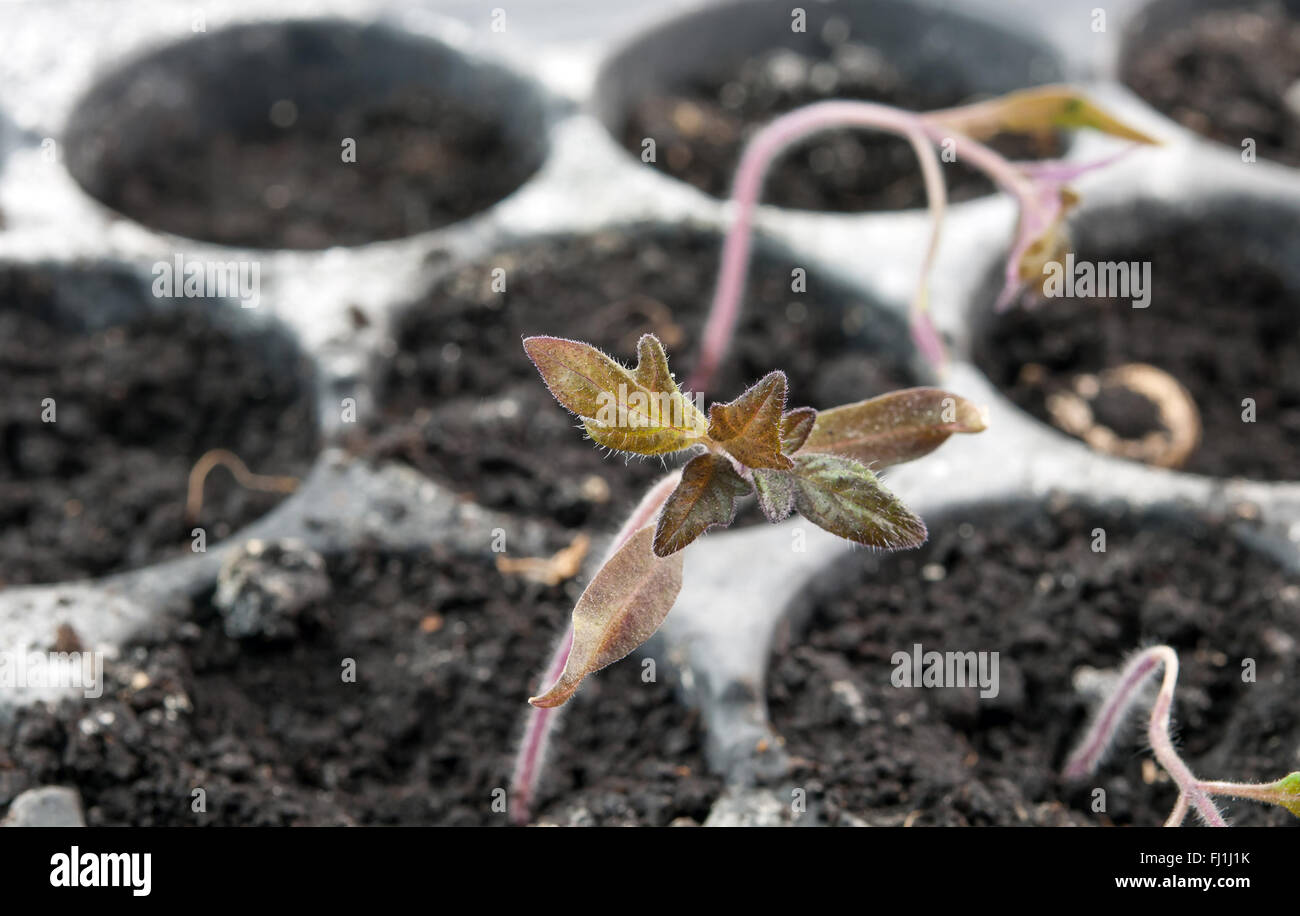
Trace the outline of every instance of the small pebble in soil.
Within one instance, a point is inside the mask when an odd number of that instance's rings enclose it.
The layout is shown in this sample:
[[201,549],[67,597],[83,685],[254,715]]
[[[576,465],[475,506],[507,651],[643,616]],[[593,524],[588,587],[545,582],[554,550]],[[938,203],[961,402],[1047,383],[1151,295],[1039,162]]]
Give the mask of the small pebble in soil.
[[75,789],[58,786],[46,786],[28,790],[13,800],[5,817],[0,823],[0,827],[85,827],[80,797]]
[[213,604],[221,615],[224,631],[233,638],[270,640],[289,639],[297,634],[300,612],[327,597],[331,587],[323,558],[299,542],[290,540],[273,541],[249,540],[235,550],[223,565],[218,577]]

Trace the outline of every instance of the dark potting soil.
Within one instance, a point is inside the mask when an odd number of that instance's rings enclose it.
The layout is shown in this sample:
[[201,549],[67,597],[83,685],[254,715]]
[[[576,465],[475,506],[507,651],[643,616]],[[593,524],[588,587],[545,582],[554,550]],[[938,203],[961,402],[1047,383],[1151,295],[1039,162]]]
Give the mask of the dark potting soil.
[[[1047,400],[1053,393],[1072,388],[1076,377],[1132,363],[1147,363],[1169,374],[1186,388],[1197,405],[1203,430],[1200,442],[1183,469],[1203,474],[1269,480],[1295,479],[1300,453],[1300,311],[1295,308],[1295,293],[1274,268],[1252,256],[1231,228],[1210,217],[1195,223],[1175,223],[1133,246],[1100,244],[1079,252],[1079,260],[1150,262],[1152,290],[1148,308],[1132,308],[1132,298],[1050,298],[991,317],[975,343],[975,361],[1013,401],[1043,421],[1052,422]],[[1099,398],[1093,406],[1096,421],[1131,439],[1162,428],[1152,405],[1144,396]],[[1255,400],[1255,422],[1243,422],[1246,398]]]
[[[929,111],[975,101],[944,89],[906,81],[876,48],[847,42],[837,47],[828,61],[818,61],[789,50],[772,51],[747,59],[735,72],[698,78],[673,91],[646,96],[632,107],[619,131],[624,146],[640,158],[646,138],[656,141],[654,166],[716,197],[727,197],[744,144],[759,128],[778,115],[813,102],[834,98],[868,100],[912,111]],[[857,130],[832,130],[795,145],[772,164],[763,193],[764,202],[787,208],[844,212],[905,209],[925,206],[926,198],[921,170],[909,142],[895,135]],[[1002,133],[990,145],[1012,159],[1041,159],[1059,156],[1065,147],[1060,138]],[[950,201],[959,202],[993,192],[994,184],[959,161],[942,163]]]
[[[522,349],[522,336],[542,334],[588,341],[626,364],[635,364],[635,342],[644,331],[660,336],[679,381],[685,385],[712,295],[721,242],[711,234],[683,231],[672,234],[607,232],[528,244],[452,272],[400,317],[395,333],[396,349],[380,369],[379,413],[355,447],[374,457],[403,460],[481,504],[579,527],[598,518],[614,527],[664,469],[663,461],[603,456],[568,413],[554,401]],[[791,292],[794,261],[760,254],[752,265],[740,325],[724,367],[707,400],[729,400],[772,369],[782,368],[790,378],[789,405],[835,406],[913,384],[905,364],[911,352],[903,325],[860,296],[809,271],[804,292]],[[882,340],[880,347],[855,350],[847,335]],[[506,292],[493,292],[493,269],[505,270]]]
[[[226,636],[212,606],[201,603],[179,633],[131,649],[106,664],[107,687],[102,699],[25,708],[0,726],[0,808],[26,788],[54,782],[79,789],[91,825],[317,825],[336,824],[505,825],[507,815],[493,811],[494,789],[508,789],[514,748],[540,671],[581,590],[578,582],[548,589],[500,576],[489,563],[436,553],[396,554],[362,549],[328,563],[329,595],[301,611],[293,640],[241,642]],[[673,699],[668,683],[641,683],[642,666],[628,661],[589,678],[564,715],[554,739],[534,819],[550,823],[667,825],[680,817],[702,822],[721,785],[705,771],[694,717]],[[206,812],[191,810],[197,788],[204,789]],[[355,682],[343,682],[345,660],[355,660]]]
[[[209,449],[230,449],[256,474],[299,476],[307,470],[315,451],[316,433],[312,397],[287,366],[266,364],[246,342],[206,320],[198,307],[146,317],[101,331],[85,332],[48,321],[51,291],[41,275],[5,270],[0,275],[0,425],[0,587],[94,577],[139,566],[191,549],[191,526],[184,519],[189,470]],[[226,469],[209,474],[199,524],[213,541],[258,518],[282,499],[284,494],[249,490],[235,484]],[[53,399],[54,422],[44,422],[45,399]]]
[[[261,123],[196,135],[188,122],[159,119],[149,148],[158,154],[148,159],[114,153],[121,140],[110,135],[96,138],[105,150],[97,167],[97,193],[106,204],[147,225],[184,236],[226,244],[266,248],[317,249],[403,237],[449,224],[490,206],[520,186],[536,166],[508,138],[500,124],[475,108],[422,89],[396,91],[381,102],[355,103],[334,111],[299,115],[293,109],[276,109]],[[342,161],[341,137],[357,140],[355,161]]]
[[[1075,786],[1057,776],[1086,727],[1095,702],[1073,685],[1089,681],[1083,669],[1116,670],[1135,649],[1164,642],[1180,652],[1180,673],[1174,706],[1175,736],[1185,761],[1200,777],[1260,783],[1282,777],[1300,765],[1300,717],[1292,687],[1300,671],[1294,640],[1300,629],[1300,589],[1283,569],[1237,543],[1223,526],[1203,519],[1136,519],[1126,514],[1057,506],[976,511],[931,522],[931,543],[918,552],[889,555],[856,554],[842,562],[807,605],[808,624],[773,661],[769,692],[774,726],[799,764],[794,779],[832,823],[959,825],[1163,824],[1177,795],[1144,746],[1143,729],[1149,705],[1142,705],[1097,774]],[[1000,652],[997,698],[978,699],[978,689],[893,687],[894,652],[912,652],[915,644],[937,652]],[[1229,801],[1230,821],[1244,825],[1296,824],[1294,816],[1279,808]],[[1254,659],[1256,680],[1243,683],[1243,659]],[[1105,790],[1105,812],[1092,810],[1094,788]],[[1105,552],[1093,552],[1097,527],[1105,530]]]
[[1196,132],[1240,150],[1245,139],[1254,140],[1257,154],[1293,166],[1300,165],[1300,18],[1279,2],[1239,3],[1235,8],[1201,11],[1144,38],[1122,61],[1122,79],[1136,92],[1163,113]]

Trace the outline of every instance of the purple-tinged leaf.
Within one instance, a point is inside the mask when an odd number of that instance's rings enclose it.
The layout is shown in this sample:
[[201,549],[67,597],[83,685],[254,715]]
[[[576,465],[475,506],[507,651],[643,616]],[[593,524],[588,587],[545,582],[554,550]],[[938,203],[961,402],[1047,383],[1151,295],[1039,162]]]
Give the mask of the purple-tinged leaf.
[[648,526],[636,532],[598,571],[581,596],[573,612],[573,641],[564,669],[557,682],[541,695],[528,700],[534,707],[549,708],[561,705],[569,699],[586,676],[626,656],[650,638],[659,627],[674,603],[682,585],[683,553],[660,559],[652,550],[653,528]]
[[1084,175],[1111,166],[1141,148],[1137,145],[1131,145],[1099,158],[1080,162],[1059,159],[1018,162],[1014,166],[1021,174],[1035,182],[1051,182],[1061,185],[1071,182]]
[[794,481],[791,471],[768,469],[755,469],[752,473],[759,506],[768,520],[772,522],[778,522],[789,516],[794,507]]
[[788,411],[783,416],[781,422],[781,444],[782,452],[788,456],[796,452],[803,446],[814,426],[818,412],[809,406]]
[[801,453],[832,453],[849,457],[875,469],[910,461],[930,453],[955,433],[976,433],[985,429],[986,421],[981,411],[968,400],[940,389],[921,387],[896,391],[865,401],[821,411]]
[[639,361],[636,370],[629,370],[586,343],[547,337],[529,337],[523,345],[554,396],[565,407],[582,418],[589,434],[601,446],[644,455],[660,455],[688,448],[704,437],[708,424],[703,414],[681,393],[671,375],[662,346],[657,339],[647,333],[638,343]]
[[661,343],[655,335],[646,333],[639,338],[637,346],[638,356],[638,363],[634,373],[636,380],[647,389],[657,392],[674,392],[678,390],[677,384],[668,366],[666,353]]
[[1139,147],[1131,146],[1111,155],[1084,163],[1053,161],[1017,163],[1013,167],[1018,177],[1010,188],[1019,205],[1017,233],[1005,268],[1004,285],[995,304],[995,311],[1005,311],[1029,285],[1041,289],[1045,282],[1044,269],[1047,264],[1062,261],[1071,248],[1066,220],[1069,210],[1077,204],[1079,197],[1066,183],[1081,175],[1108,166]]
[[713,454],[695,456],[683,469],[681,480],[662,508],[655,532],[653,547],[656,556],[666,557],[679,551],[713,526],[730,526],[736,514],[736,500],[752,491],[751,485],[735,471],[730,460],[724,456]]
[[1007,260],[1003,289],[995,303],[995,311],[1002,312],[1012,305],[1020,293],[1030,286],[1040,290],[1045,280],[1044,268],[1049,263],[1062,261],[1071,247],[1066,221],[1067,212],[1078,203],[1078,195],[1070,189],[1053,182],[1044,182],[1033,187],[1031,193],[1021,198],[1016,237]]
[[792,473],[795,505],[800,514],[815,524],[843,538],[872,547],[889,550],[919,546],[928,537],[924,523],[885,488],[871,471],[853,459],[838,455],[803,453],[795,457],[795,467]]
[[770,373],[732,402],[725,404],[715,404],[710,407],[708,435],[717,442],[730,454],[748,468],[768,468],[789,469],[793,464],[782,452],[781,428],[786,396],[786,378],[783,372],[775,371]]
[[579,417],[596,417],[606,403],[605,399],[622,387],[629,389],[638,385],[630,371],[597,349],[582,342],[552,337],[536,336],[527,338],[523,342],[525,351],[538,370],[551,393],[561,405]]

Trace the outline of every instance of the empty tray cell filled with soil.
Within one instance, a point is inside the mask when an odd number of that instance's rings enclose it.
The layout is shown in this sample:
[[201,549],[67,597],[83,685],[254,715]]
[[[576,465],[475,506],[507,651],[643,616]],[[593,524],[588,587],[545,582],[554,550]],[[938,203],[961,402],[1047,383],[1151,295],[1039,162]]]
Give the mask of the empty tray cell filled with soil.
[[[550,589],[499,575],[489,561],[433,552],[397,554],[362,548],[328,561],[292,542],[253,543],[234,563],[254,566],[225,580],[177,631],[129,649],[106,665],[103,699],[24,708],[0,725],[0,771],[18,775],[0,781],[0,809],[28,785],[52,783],[77,787],[91,825],[507,825],[510,769],[537,676],[581,589],[576,581]],[[640,665],[621,665],[590,679],[551,742],[550,764],[535,809],[538,823],[666,826],[678,818],[702,822],[721,786],[706,773],[696,719],[675,701],[667,679],[644,684]],[[193,807],[198,789],[203,790],[203,810]]]
[[[674,20],[615,56],[603,68],[596,110],[612,134],[637,158],[718,198],[727,196],[743,143],[768,121],[792,109],[824,99],[860,99],[914,111],[941,109],[1060,79],[1060,65],[1053,53],[1031,40],[973,18],[911,2],[818,3],[800,7],[765,0],[722,6]],[[830,130],[796,144],[773,163],[762,200],[784,208],[846,212],[924,207],[926,197],[916,154],[904,138],[871,130]],[[1060,156],[1065,145],[1058,135],[1001,134],[991,144],[1012,158],[1031,159]],[[962,201],[993,192],[992,183],[960,162],[943,163],[951,201]]]
[[[1061,778],[1062,768],[1122,665],[1136,650],[1164,643],[1181,657],[1172,717],[1179,753],[1198,778],[1257,783],[1280,779],[1300,764],[1300,717],[1293,690],[1300,666],[1295,649],[1300,598],[1293,573],[1245,546],[1222,520],[1161,510],[1146,514],[1054,503],[980,508],[930,519],[932,540],[920,551],[890,555],[856,554],[841,561],[791,613],[799,625],[769,666],[771,720],[795,764],[792,783],[807,790],[808,808],[832,824],[914,825],[1162,825],[1174,805],[1178,790],[1153,760],[1143,738],[1154,688],[1144,695],[1100,770],[1076,783]],[[1225,799],[1230,822],[1243,825],[1294,825],[1294,816],[1278,807]]]
[[[282,500],[311,465],[317,439],[310,366],[281,329],[228,301],[153,299],[149,280],[119,266],[23,266],[0,265],[0,513],[0,587],[97,577],[188,553],[196,546],[194,528],[203,528],[202,547],[257,519]],[[188,507],[191,474],[202,485]],[[231,470],[246,474],[239,484]]]
[[[666,348],[670,368],[685,386],[711,299],[722,239],[708,232],[648,227],[535,241],[450,271],[397,318],[393,346],[379,361],[376,398],[380,408],[357,447],[376,458],[402,460],[480,504],[577,527],[599,518],[611,528],[664,470],[664,461],[606,456],[585,439],[579,423],[554,400],[521,346],[524,335],[546,335],[587,341],[628,366],[635,363],[639,335],[654,332]],[[790,377],[789,404],[826,407],[860,400],[911,384],[915,358],[903,322],[861,294],[836,282],[819,268],[761,244],[751,270],[736,337],[705,401],[729,400],[770,371],[782,368]]]
[[1134,91],[1161,112],[1192,131],[1236,149],[1250,162],[1257,156],[1300,167],[1300,1],[1287,0],[1166,0],[1150,5],[1136,21],[1125,40],[1121,63],[1121,78]]
[[974,350],[977,363],[1009,397],[1036,417],[1108,454],[1207,475],[1268,480],[1296,480],[1300,449],[1300,237],[1294,211],[1248,198],[1223,198],[1176,210],[1152,203],[1088,212],[1073,224],[1074,253],[1050,265],[1048,296],[992,315],[993,291],[981,295]]
[[237,26],[166,47],[107,76],[77,105],[67,131],[68,167],[88,192],[113,209],[148,226],[187,237],[254,248],[316,249],[398,238],[444,226],[486,209],[518,188],[539,166],[546,151],[545,117],[537,92],[497,67],[473,61],[438,44],[382,26],[329,21]]

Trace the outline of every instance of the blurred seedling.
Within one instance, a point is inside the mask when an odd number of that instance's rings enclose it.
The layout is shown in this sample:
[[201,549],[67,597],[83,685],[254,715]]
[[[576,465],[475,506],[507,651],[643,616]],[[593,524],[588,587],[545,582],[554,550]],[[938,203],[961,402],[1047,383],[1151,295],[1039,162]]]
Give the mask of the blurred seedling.
[[684,466],[653,486],[624,525],[573,611],[572,622],[546,672],[543,693],[528,700],[534,707],[516,763],[512,812],[516,820],[527,820],[554,709],[569,700],[586,676],[628,655],[652,636],[673,606],[682,585],[684,549],[711,528],[731,526],[742,498],[754,493],[766,519],[777,523],[796,511],[807,520],[847,540],[884,551],[917,546],[927,538],[925,524],[881,484],[874,471],[927,455],[954,433],[976,433],[986,428],[983,413],[967,400],[935,388],[912,388],[820,412],[808,407],[787,408],[787,376],[773,370],[729,403],[714,403],[706,412],[678,388],[659,339],[648,333],[638,341],[638,364],[630,370],[587,343],[551,337],[527,337],[523,346],[556,400],[580,419],[589,437],[601,448],[641,456],[690,455]]
[[[946,361],[944,346],[929,315],[928,278],[937,252],[946,208],[946,191],[936,147],[942,149],[945,160],[959,160],[985,174],[1018,202],[1019,218],[996,307],[999,312],[1013,305],[1032,286],[1041,289],[1047,264],[1062,261],[1070,247],[1065,218],[1080,197],[1069,185],[1077,177],[1115,162],[1138,145],[1157,141],[1117,120],[1071,87],[1054,85],[1019,91],[979,103],[926,113],[916,113],[864,101],[832,100],[810,104],[777,117],[758,131],[746,145],[736,172],[731,199],[732,222],[724,242],[721,266],[694,373],[686,385],[691,391],[706,391],[728,348],[739,313],[750,252],[753,220],[765,176],[771,163],[790,146],[822,131],[844,128],[879,130],[903,136],[914,147],[924,179],[931,221],[929,240],[911,303],[911,332],[918,349],[937,368]],[[1010,162],[983,141],[1005,131],[1044,135],[1058,130],[1091,129],[1133,142],[1118,152],[1093,162],[1074,163],[1065,161]]]
[[1123,669],[1113,692],[1103,704],[1083,740],[1067,762],[1063,777],[1073,781],[1082,779],[1094,772],[1114,743],[1117,733],[1141,696],[1143,688],[1154,674],[1163,667],[1163,680],[1152,706],[1147,726],[1147,740],[1158,762],[1178,787],[1179,795],[1165,826],[1180,826],[1191,809],[1209,826],[1228,826],[1213,798],[1217,796],[1245,799],[1282,806],[1300,818],[1300,770],[1271,783],[1251,784],[1198,779],[1176,751],[1170,733],[1170,721],[1179,664],[1177,653],[1168,645],[1159,645],[1143,650],[1132,658]]

